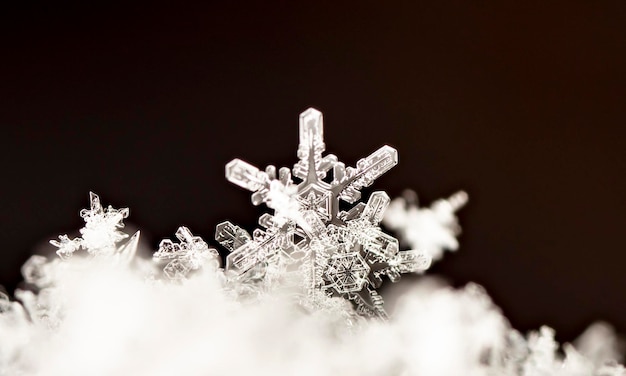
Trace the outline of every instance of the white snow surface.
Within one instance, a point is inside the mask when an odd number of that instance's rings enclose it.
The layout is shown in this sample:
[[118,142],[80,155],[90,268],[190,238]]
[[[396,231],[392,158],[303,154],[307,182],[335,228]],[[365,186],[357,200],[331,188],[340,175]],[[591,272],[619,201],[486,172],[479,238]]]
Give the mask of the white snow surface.
[[544,328],[526,338],[513,330],[482,288],[473,284],[454,290],[427,276],[405,288],[389,320],[362,319],[349,321],[333,310],[305,311],[294,299],[290,290],[276,290],[269,294],[243,299],[231,290],[225,289],[221,269],[208,267],[180,282],[153,278],[161,273],[150,260],[138,259],[131,265],[112,262],[110,258],[86,258],[77,256],[67,261],[53,261],[46,264],[52,287],[42,289],[50,294],[49,302],[58,307],[41,316],[41,310],[5,300],[0,306],[0,375],[293,375],[624,375],[624,369],[616,363],[615,335],[606,325],[585,340],[590,343],[581,346],[592,352],[589,359],[569,345],[565,347],[566,359],[557,355],[552,330]]

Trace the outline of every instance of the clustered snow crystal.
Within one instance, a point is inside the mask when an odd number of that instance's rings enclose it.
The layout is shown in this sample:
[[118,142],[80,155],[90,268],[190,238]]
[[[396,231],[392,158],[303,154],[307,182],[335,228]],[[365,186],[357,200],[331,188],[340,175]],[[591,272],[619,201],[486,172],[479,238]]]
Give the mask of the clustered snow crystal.
[[[373,192],[366,203],[358,203],[347,211],[339,211],[339,199],[352,204],[360,200],[360,191],[397,163],[397,151],[386,145],[360,161],[348,168],[333,155],[324,156],[322,115],[311,108],[300,116],[299,160],[293,169],[268,167],[264,171],[236,158],[225,167],[228,180],[253,192],[253,204],[265,203],[275,213],[262,215],[252,235],[228,221],[217,225],[216,240],[228,253],[223,263],[218,251],[183,226],[176,233],[177,242],[163,240],[151,259],[140,257],[139,231],[130,237],[123,230],[128,209],[103,208],[97,195],[90,193],[90,208],[80,211],[86,225],[75,240],[65,234],[50,242],[57,247],[58,259],[32,255],[22,269],[26,284],[15,292],[15,300],[0,291],[0,375],[285,375],[387,375],[626,376],[619,351],[619,341],[609,324],[593,324],[574,345],[564,344],[561,355],[552,330],[546,327],[525,336],[513,329],[480,286],[472,284],[456,291],[429,275],[388,293],[397,303],[389,316],[377,289],[386,279],[396,283],[402,273],[422,273],[447,250],[457,250],[460,229],[455,212],[468,201],[464,191],[419,209],[413,192],[391,202],[384,192]],[[399,241],[378,227],[381,221],[413,249],[400,251]]]

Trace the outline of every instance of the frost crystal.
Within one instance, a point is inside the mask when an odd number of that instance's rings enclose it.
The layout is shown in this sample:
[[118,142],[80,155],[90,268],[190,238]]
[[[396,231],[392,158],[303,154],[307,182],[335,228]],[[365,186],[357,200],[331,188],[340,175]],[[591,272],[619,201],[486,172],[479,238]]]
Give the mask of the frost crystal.
[[212,264],[216,269],[219,265],[219,255],[217,250],[208,247],[207,243],[200,237],[194,236],[188,228],[183,226],[178,229],[175,235],[180,240],[180,244],[174,243],[168,239],[162,240],[157,251],[153,256],[154,260],[169,261],[164,268],[165,274],[171,279],[185,279],[190,272],[194,270],[198,270],[203,264]]
[[96,254],[109,253],[115,249],[115,244],[129,236],[118,229],[125,227],[122,220],[129,216],[129,208],[115,209],[110,206],[104,210],[97,195],[91,192],[90,199],[91,208],[81,210],[80,215],[85,220],[85,227],[79,231],[82,235],[82,245],[91,253]]
[[50,240],[51,244],[58,248],[56,253],[61,259],[66,260],[72,257],[75,252],[82,248],[88,252],[91,256],[114,256],[117,261],[130,262],[136,253],[140,233],[138,231],[124,244],[120,246],[120,242],[130,236],[121,230],[124,226],[123,219],[127,218],[129,214],[129,208],[115,209],[110,205],[106,208],[102,207],[99,196],[90,191],[90,209],[82,209],[79,214],[85,222],[85,226],[80,230],[82,237],[71,239],[66,235],[60,235],[58,240]]
[[322,113],[311,108],[300,115],[300,141],[297,154],[299,160],[291,170],[285,167],[278,169],[270,165],[263,171],[240,159],[235,159],[226,165],[226,176],[229,181],[252,192],[253,205],[264,203],[274,211],[274,215],[265,214],[258,220],[263,229],[255,230],[252,237],[238,227],[228,222],[218,225],[216,239],[231,252],[226,259],[226,270],[232,278],[266,284],[283,279],[299,280],[305,297],[303,303],[317,305],[320,291],[326,296],[341,296],[353,302],[357,311],[365,316],[386,317],[381,298],[376,291],[385,275],[395,283],[402,273],[421,272],[430,266],[430,257],[420,250],[399,251],[397,239],[381,231],[379,224],[390,201],[384,192],[374,192],[366,204],[360,202],[348,211],[339,211],[339,200],[352,204],[361,198],[360,190],[372,184],[375,180],[397,164],[397,151],[389,146],[383,146],[369,156],[358,161],[355,167],[347,167],[332,154],[324,156],[323,124]]

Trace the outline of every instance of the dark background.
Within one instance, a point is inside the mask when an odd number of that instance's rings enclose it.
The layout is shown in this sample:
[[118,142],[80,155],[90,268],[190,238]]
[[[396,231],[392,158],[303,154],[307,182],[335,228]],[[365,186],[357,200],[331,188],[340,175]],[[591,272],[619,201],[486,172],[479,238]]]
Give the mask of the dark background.
[[298,114],[311,105],[324,112],[326,148],[349,165],[386,143],[398,148],[401,163],[373,185],[396,197],[405,188],[415,188],[424,204],[464,188],[470,195],[470,204],[460,214],[463,230],[460,253],[450,254],[432,269],[460,286],[472,280],[484,285],[517,329],[527,330],[546,324],[556,328],[559,340],[570,340],[596,318],[606,319],[626,333],[624,218],[626,184],[623,128],[626,120],[626,3],[622,1],[501,2],[469,1],[351,2],[221,2],[204,5],[115,6],[43,6],[28,2],[0,8],[0,150],[2,163],[0,280],[10,291],[20,279],[19,267],[44,241],[81,228],[78,210],[88,205],[88,190],[99,192],[104,204],[132,208],[129,222],[141,228],[151,248],[183,224],[213,243],[214,225],[227,218],[252,230],[260,210],[251,206],[248,193],[224,180],[224,164],[238,156],[258,166],[291,166],[296,160]]

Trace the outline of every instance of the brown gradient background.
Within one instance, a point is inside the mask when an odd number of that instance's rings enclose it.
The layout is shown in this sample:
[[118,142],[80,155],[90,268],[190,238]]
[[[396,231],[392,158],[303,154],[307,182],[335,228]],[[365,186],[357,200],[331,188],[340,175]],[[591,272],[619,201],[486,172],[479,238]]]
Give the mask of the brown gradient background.
[[423,204],[465,188],[472,201],[459,215],[464,229],[461,252],[449,255],[432,270],[460,286],[471,280],[484,285],[516,327],[526,331],[545,323],[557,329],[560,340],[570,340],[595,318],[607,319],[626,333],[624,216],[626,187],[624,126],[626,122],[626,3],[622,1],[494,2],[484,1],[336,2],[222,2],[203,5],[52,7],[32,3],[0,8],[0,148],[3,178],[0,199],[0,283],[12,289],[19,280],[19,267],[44,240],[81,228],[78,210],[86,205],[89,189],[100,194],[105,204],[131,207],[130,222],[140,227],[152,248],[183,224],[211,241],[215,224],[227,218],[252,229],[259,211],[251,206],[248,193],[224,181],[223,166],[237,156],[257,165],[292,165],[296,159],[298,114],[311,105],[324,112],[327,149],[351,165],[386,142],[399,150],[400,164],[373,185],[395,197],[405,188],[415,188]]

